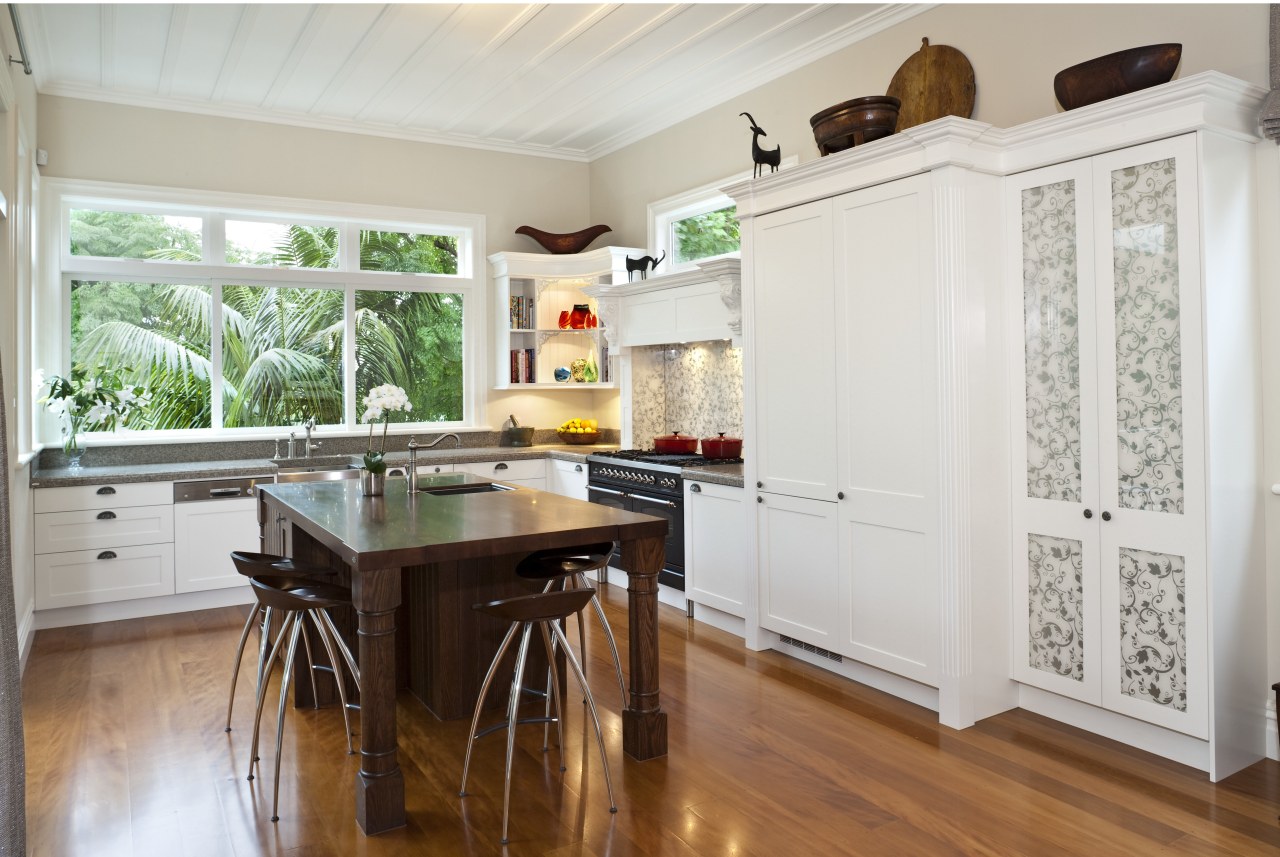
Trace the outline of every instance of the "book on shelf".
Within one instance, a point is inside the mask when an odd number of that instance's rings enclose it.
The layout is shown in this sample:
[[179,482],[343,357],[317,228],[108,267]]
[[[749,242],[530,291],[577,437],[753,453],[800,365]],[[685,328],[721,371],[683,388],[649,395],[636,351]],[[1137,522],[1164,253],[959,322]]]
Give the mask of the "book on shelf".
[[510,350],[510,382],[515,383],[536,383],[536,353],[534,348]]

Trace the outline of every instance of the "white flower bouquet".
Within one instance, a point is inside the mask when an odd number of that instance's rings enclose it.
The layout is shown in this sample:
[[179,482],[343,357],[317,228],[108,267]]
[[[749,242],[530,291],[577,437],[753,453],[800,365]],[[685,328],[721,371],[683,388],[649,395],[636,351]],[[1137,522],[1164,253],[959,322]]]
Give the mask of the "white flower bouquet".
[[121,377],[131,371],[128,367],[113,370],[101,364],[92,371],[77,363],[67,377],[54,375],[46,381],[38,374],[36,380],[37,400],[60,418],[62,430],[64,451],[69,458],[77,459],[81,453],[77,436],[84,431],[112,431],[127,425],[141,413],[150,400],[143,387],[124,383]]
[[[388,419],[391,412],[412,412],[412,406],[404,389],[391,384],[384,384],[371,389],[362,401],[366,408],[360,420],[370,425],[368,448],[363,460],[365,469],[374,474],[381,474],[386,472],[386,464],[384,459]],[[374,451],[372,447],[373,426],[378,420],[382,420],[384,425],[380,450]]]

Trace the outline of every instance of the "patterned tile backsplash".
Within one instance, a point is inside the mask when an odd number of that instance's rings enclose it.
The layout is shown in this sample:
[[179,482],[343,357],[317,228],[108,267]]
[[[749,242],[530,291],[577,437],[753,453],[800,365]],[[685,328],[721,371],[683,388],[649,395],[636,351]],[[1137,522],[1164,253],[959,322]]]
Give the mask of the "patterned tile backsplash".
[[742,351],[726,342],[702,342],[683,345],[640,347],[632,349],[632,376],[633,440],[636,447],[651,448],[653,437],[675,431],[695,437],[712,437],[721,432],[740,439],[743,435],[743,374]]

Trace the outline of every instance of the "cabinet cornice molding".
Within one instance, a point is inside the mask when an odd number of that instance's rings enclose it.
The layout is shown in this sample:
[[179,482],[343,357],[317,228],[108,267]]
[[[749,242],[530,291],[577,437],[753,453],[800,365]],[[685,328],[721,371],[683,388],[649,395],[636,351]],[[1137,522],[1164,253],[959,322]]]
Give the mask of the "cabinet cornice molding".
[[955,166],[999,176],[1195,131],[1207,131],[1252,142],[1259,139],[1257,120],[1265,90],[1246,82],[1212,70],[1172,82],[1005,129],[958,117],[944,117],[891,136],[755,180],[740,181],[721,189],[734,200],[742,220],[946,166]]
[[560,279],[596,276],[625,266],[625,258],[630,254],[643,255],[648,251],[638,248],[607,246],[596,250],[575,254],[558,254],[505,251],[491,254],[487,257],[493,276],[544,277]]

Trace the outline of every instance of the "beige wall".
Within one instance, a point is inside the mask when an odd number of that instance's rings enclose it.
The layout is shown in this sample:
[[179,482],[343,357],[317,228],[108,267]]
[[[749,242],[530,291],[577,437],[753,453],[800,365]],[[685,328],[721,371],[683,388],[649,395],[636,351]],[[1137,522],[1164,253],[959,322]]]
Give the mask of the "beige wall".
[[[525,223],[550,231],[574,231],[588,224],[588,167],[584,163],[428,144],[392,139],[47,96],[39,97],[39,140],[49,157],[43,176],[256,194],[483,214],[486,218],[487,254],[502,250],[539,251],[531,240],[513,231]],[[616,393],[579,391],[542,394],[489,392],[488,422],[496,427],[512,411],[526,424],[550,428],[572,417],[594,417],[613,427],[618,417]]]
[[818,157],[808,119],[824,108],[855,97],[884,93],[897,68],[920,46],[920,37],[961,50],[975,70],[977,97],[973,119],[1004,128],[1057,112],[1052,83],[1057,71],[1089,58],[1129,47],[1162,42],[1181,42],[1184,47],[1179,77],[1212,69],[1262,85],[1267,85],[1267,5],[942,5],[597,161],[590,168],[591,220],[614,226],[613,242],[638,247],[647,243],[646,206],[653,201],[751,169],[750,132],[739,112],[748,111],[769,134],[762,146],[781,145],[783,156],[798,155],[802,163]]

